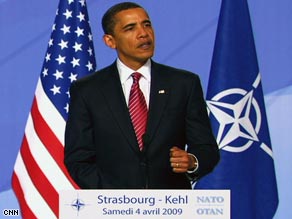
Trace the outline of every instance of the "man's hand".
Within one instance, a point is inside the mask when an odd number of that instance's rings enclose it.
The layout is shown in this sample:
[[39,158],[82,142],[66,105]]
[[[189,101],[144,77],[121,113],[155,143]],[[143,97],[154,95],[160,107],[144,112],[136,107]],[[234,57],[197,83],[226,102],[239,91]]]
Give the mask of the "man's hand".
[[197,165],[194,157],[188,154],[186,151],[175,146],[170,149],[170,162],[172,169],[173,167],[173,172],[178,173],[184,173],[197,167],[195,166]]

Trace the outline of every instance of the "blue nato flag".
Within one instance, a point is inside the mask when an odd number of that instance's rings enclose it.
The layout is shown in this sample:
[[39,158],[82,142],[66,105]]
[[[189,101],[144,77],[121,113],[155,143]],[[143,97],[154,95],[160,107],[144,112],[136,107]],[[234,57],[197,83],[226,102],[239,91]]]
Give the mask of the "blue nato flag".
[[213,172],[197,182],[196,189],[230,189],[231,193],[231,218],[240,219],[268,219],[273,218],[278,206],[278,197],[273,156],[267,121],[261,81],[249,12],[247,0],[222,0],[221,8],[217,30],[214,50],[207,92],[207,103],[211,124],[219,146],[221,155],[220,162]]

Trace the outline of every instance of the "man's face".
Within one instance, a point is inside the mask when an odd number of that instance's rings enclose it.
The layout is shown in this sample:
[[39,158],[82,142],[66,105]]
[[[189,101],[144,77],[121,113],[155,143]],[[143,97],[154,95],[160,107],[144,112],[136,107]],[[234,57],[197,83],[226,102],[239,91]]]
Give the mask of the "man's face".
[[147,60],[153,56],[154,50],[154,32],[149,18],[146,12],[141,8],[135,8],[122,11],[116,14],[115,18],[116,22],[114,28],[113,35],[105,35],[104,38],[106,44],[110,47],[116,49],[119,59],[125,64],[129,67],[135,70],[139,68],[144,65]]

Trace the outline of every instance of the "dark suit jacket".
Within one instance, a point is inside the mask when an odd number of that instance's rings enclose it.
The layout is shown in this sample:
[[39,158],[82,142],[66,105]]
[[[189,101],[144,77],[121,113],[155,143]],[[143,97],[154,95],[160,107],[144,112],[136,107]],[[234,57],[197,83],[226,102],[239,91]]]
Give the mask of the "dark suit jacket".
[[140,152],[122,89],[117,68],[115,63],[89,76],[78,81],[71,86],[71,99],[69,115],[66,127],[65,142],[65,163],[72,177],[81,188],[110,189],[137,189],[141,188],[158,189],[191,189],[189,178],[184,174],[174,173],[170,165],[169,151],[171,147],[177,146],[183,149],[188,145],[188,151],[196,156],[199,162],[199,167],[195,177],[199,178],[210,172],[218,162],[219,158],[218,147],[211,132],[199,77],[193,73],[165,66],[152,61],[151,74],[151,86],[147,130],[144,138],[145,150]]

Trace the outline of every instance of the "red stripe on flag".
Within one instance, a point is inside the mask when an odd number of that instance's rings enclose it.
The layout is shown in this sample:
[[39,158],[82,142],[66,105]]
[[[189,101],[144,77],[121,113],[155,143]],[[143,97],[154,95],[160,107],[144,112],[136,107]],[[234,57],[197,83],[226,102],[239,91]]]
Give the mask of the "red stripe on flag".
[[25,200],[23,191],[18,178],[14,171],[12,177],[12,186],[15,193],[19,202],[20,208],[21,210],[21,214],[23,219],[37,219],[37,218],[31,210],[29,206],[27,204],[26,200]]
[[35,129],[37,134],[42,142],[45,146],[48,151],[54,159],[61,170],[71,183],[75,189],[79,188],[77,184],[73,181],[68,172],[64,164],[64,148],[63,146],[54,133],[50,128],[40,113],[37,103],[36,98],[34,98],[32,107],[31,112],[32,117]]
[[58,193],[52,185],[48,180],[33,157],[29,148],[27,140],[25,135],[20,151],[29,175],[34,185],[44,199],[52,210],[57,217],[59,213],[59,197]]

